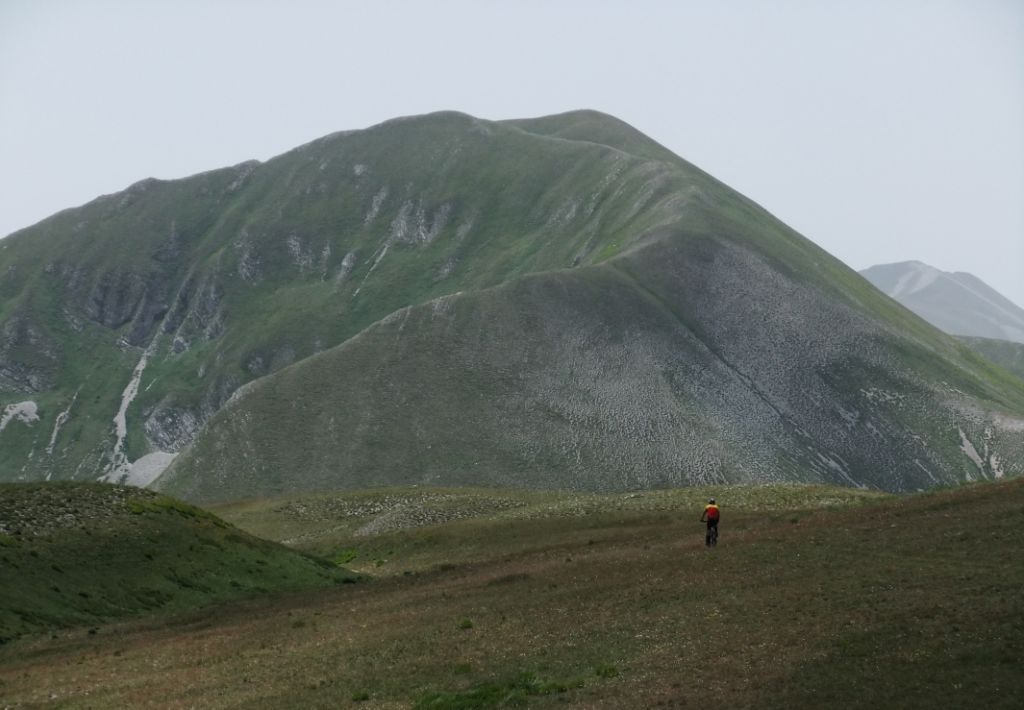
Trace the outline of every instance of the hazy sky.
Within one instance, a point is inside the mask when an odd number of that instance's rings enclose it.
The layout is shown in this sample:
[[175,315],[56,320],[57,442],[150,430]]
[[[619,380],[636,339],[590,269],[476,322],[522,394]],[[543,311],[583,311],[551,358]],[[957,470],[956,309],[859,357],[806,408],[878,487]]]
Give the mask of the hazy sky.
[[855,268],[915,258],[943,269],[969,271],[1024,306],[1024,3],[1019,0],[924,0],[625,2],[582,1],[346,2],[0,0],[0,236],[148,176],[170,178],[276,154],[335,130],[364,127],[395,116],[452,108],[490,119],[534,116],[578,108],[595,108],[620,117],[748,196]]

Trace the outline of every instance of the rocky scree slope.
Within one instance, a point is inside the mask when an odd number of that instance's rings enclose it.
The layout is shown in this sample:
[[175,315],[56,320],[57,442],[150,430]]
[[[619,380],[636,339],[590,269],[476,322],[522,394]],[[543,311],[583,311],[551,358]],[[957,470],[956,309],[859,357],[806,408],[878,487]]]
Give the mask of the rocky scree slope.
[[749,201],[621,122],[593,111],[497,124],[450,112],[393,121],[362,131],[329,136],[277,158],[167,183],[152,181],[59,215],[0,242],[3,401],[21,413],[1,434],[0,475],[8,478],[56,476],[148,482],[174,454],[191,445],[155,485],[197,500],[378,483],[498,483],[605,490],[714,481],[816,480],[903,490],[947,481],[1016,473],[1024,434],[1024,384],[902,309],[840,263]]

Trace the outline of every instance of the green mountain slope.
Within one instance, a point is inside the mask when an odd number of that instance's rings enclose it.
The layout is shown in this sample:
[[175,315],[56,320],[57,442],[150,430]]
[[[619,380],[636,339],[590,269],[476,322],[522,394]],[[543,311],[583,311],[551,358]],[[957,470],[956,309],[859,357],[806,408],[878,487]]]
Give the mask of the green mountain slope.
[[965,336],[957,336],[960,340],[985,357],[1020,378],[1024,380],[1024,344],[1003,340]]
[[854,273],[757,206],[615,118],[587,111],[521,121],[489,122],[450,112],[393,121],[362,131],[332,135],[260,165],[248,164],[171,183],[148,182],[54,217],[1,243],[0,280],[5,336],[0,352],[5,403],[21,406],[1,436],[0,477],[97,477],[148,482],[170,457],[191,444],[157,485],[197,500],[372,483],[509,483],[604,490],[710,481],[819,480],[902,490],[976,477],[1018,473],[1024,441],[1024,384],[891,302]]
[[[177,181],[145,180],[123,192],[59,214],[0,242],[0,406],[34,401],[40,418],[33,427],[10,427],[0,450],[0,478],[87,477],[128,472],[128,464],[150,452],[179,452],[239,385],[341,342],[398,308],[449,293],[495,285],[519,274],[595,262],[623,248],[669,219],[688,200],[689,176],[713,184],[698,171],[665,166],[619,148],[534,135],[511,124],[483,122],[461,114],[443,113],[392,121],[364,131],[329,136],[262,164],[250,163]],[[635,132],[616,123],[626,149]],[[119,437],[114,419],[124,407],[125,432]]]
[[[217,416],[195,445],[157,485],[189,499],[220,500],[301,490],[403,483],[583,488],[589,490],[623,490],[699,483],[786,480],[824,481],[905,490],[960,478],[996,474],[987,458],[979,469],[960,449],[959,431],[981,440],[985,419],[969,411],[980,395],[1019,408],[1019,392],[988,389],[984,374],[968,375],[948,359],[790,281],[747,301],[714,297],[714,281],[726,291],[757,283],[739,259],[752,260],[749,253],[698,238],[666,248],[679,256],[651,247],[606,265],[522,278],[492,290],[445,298],[398,312],[342,345],[253,384]],[[1020,440],[1011,429],[992,435],[992,451],[1020,451]],[[771,302],[785,321],[762,320],[759,334],[742,326]],[[976,397],[929,388],[925,376],[974,390]],[[692,292],[682,296],[669,293],[672,284],[688,284]],[[699,259],[701,250],[722,251],[714,259]],[[663,291],[656,291],[658,273],[668,273]],[[648,287],[639,287],[636,272],[646,273]]]
[[135,488],[81,484],[0,484],[0,557],[5,571],[0,580],[0,644],[23,634],[77,625],[96,624],[155,611],[180,611],[220,601],[276,591],[332,585],[353,577],[341,569],[249,535],[208,513],[175,500]]

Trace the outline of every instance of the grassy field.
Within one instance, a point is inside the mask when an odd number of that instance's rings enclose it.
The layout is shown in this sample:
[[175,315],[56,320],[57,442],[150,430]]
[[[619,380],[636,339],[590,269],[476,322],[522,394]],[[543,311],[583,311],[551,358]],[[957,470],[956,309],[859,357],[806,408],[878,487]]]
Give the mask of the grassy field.
[[234,598],[338,584],[355,577],[334,565],[243,532],[202,509],[140,489],[97,484],[0,484],[0,645],[26,634],[59,633],[62,628],[79,627],[96,632],[99,626],[115,620],[146,615],[175,613]]
[[1020,707],[1024,653],[1024,567],[1015,563],[1024,548],[1024,480],[896,498],[809,487],[716,490],[724,511],[719,548],[705,550],[697,518],[703,491],[667,491],[631,496],[534,495],[511,491],[389,490],[242,504],[218,512],[238,524],[341,559],[376,576],[365,583],[226,604],[169,619],[165,617],[18,641],[0,648],[0,697],[4,706],[25,707],[51,702],[60,707],[268,707],[480,708],[513,706],[646,707]]

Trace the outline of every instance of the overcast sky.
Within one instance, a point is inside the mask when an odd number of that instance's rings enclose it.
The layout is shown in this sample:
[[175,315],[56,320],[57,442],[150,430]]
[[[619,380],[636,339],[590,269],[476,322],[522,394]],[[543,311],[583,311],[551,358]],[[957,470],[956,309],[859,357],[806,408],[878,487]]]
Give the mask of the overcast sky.
[[748,196],[855,268],[910,259],[973,273],[1024,306],[1024,3],[1019,0],[926,0],[622,2],[536,0],[395,2],[60,0],[0,0],[0,236],[148,176],[170,178],[276,154],[335,130],[365,127],[395,116],[452,108],[490,119],[534,116],[589,107],[618,116]]

